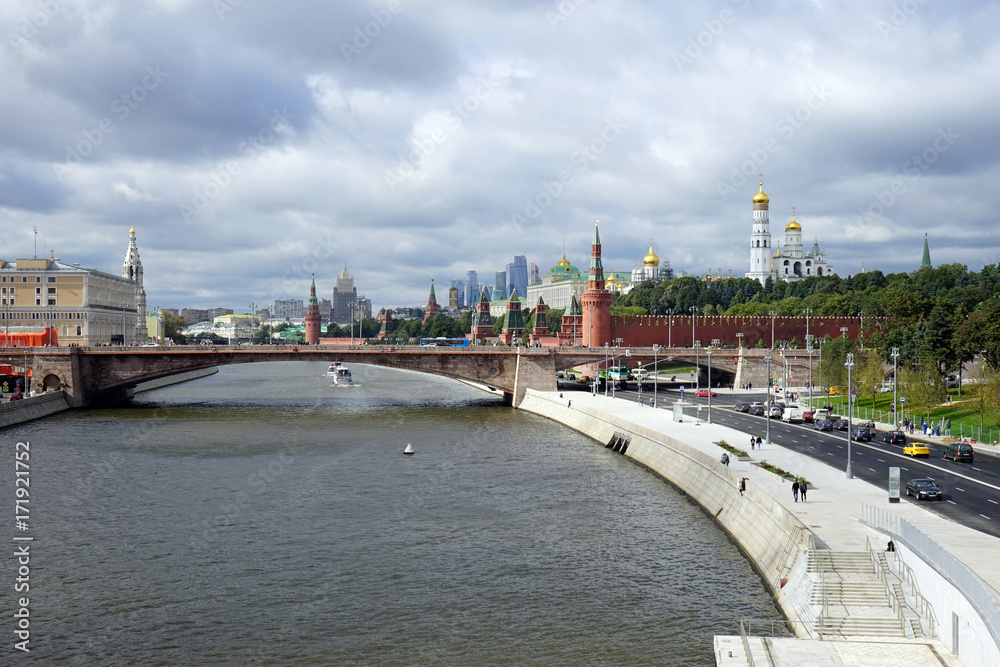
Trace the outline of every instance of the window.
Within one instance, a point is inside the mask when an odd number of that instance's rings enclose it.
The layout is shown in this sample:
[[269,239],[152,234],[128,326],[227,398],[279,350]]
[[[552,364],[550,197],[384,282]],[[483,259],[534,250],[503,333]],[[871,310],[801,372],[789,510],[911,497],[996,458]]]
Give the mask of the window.
[[55,306],[56,304],[56,299],[52,298],[50,298],[46,301],[48,302],[47,305],[51,306]]
[[56,278],[54,276],[50,276],[47,278],[47,282],[51,283],[55,283],[56,282]]
[[36,284],[41,282],[41,276],[36,276],[35,279]]
[[37,296],[35,300],[35,305],[38,306],[42,305],[41,304],[41,298],[37,298]]
[[76,335],[78,336],[82,335],[81,327],[82,326],[78,325],[76,327]]
[[27,283],[28,281],[28,277],[26,276],[22,276],[22,283]]
[[56,293],[56,288],[52,287],[51,287],[47,289],[47,293],[51,295],[55,295]]
[[40,295],[41,293],[41,288],[36,288],[35,293],[36,295]]

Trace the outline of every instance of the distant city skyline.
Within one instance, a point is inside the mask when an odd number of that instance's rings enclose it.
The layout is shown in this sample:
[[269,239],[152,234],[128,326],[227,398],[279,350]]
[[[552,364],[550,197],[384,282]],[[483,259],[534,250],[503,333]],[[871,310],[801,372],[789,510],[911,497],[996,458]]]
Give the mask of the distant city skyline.
[[[377,308],[424,303],[430,277],[443,289],[474,269],[484,285],[515,256],[525,256],[543,272],[565,253],[574,264],[586,264],[592,220],[601,219],[608,269],[629,271],[653,239],[658,254],[694,276],[723,267],[739,276],[747,272],[748,204],[764,171],[774,229],[795,217],[841,277],[867,270],[910,271],[918,264],[927,232],[936,265],[959,262],[974,270],[1000,261],[997,227],[1000,133],[995,132],[995,92],[981,82],[999,79],[997,4],[970,0],[943,3],[868,2],[765,4],[726,0],[716,3],[452,3],[439,0],[388,5],[360,3],[199,3],[192,0],[154,0],[148,3],[7,1],[0,20],[7,37],[0,79],[7,93],[0,121],[0,206],[5,260],[32,257],[37,226],[38,253],[115,274],[121,264],[120,239],[134,219],[149,307],[228,307],[245,312],[246,304],[308,298],[312,274],[327,295],[346,259],[354,279]],[[361,48],[353,43],[369,24],[379,29]]]

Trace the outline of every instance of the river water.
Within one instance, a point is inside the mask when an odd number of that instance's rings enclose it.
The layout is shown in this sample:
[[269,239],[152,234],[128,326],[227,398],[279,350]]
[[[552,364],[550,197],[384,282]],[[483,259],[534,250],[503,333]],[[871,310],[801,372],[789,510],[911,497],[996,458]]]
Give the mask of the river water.
[[[712,665],[712,635],[738,633],[739,618],[781,618],[762,583],[735,546],[696,505],[647,470],[554,422],[504,407],[496,399],[460,383],[425,375],[354,365],[355,387],[331,386],[323,364],[289,362],[222,367],[214,376],[141,394],[130,407],[69,413],[7,429],[2,444],[8,472],[0,477],[3,498],[13,498],[13,442],[31,442],[31,652],[26,659],[43,664],[216,665],[220,664],[443,665]],[[2,558],[4,637],[13,637],[15,561]],[[417,454],[401,455],[407,442]]]

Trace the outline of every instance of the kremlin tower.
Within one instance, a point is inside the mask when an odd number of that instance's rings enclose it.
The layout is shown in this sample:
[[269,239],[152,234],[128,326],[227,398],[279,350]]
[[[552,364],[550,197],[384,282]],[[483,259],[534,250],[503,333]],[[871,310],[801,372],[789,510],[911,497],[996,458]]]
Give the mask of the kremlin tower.
[[769,277],[773,279],[776,275],[772,265],[773,248],[771,246],[771,236],[769,230],[769,197],[763,191],[761,174],[760,190],[753,198],[753,227],[751,237],[750,260],[750,270],[745,277],[756,279],[763,285]]
[[315,345],[319,343],[321,317],[319,311],[318,302],[316,294],[315,278],[313,274],[309,300],[307,310],[305,317],[305,332],[304,343],[311,345]]
[[611,342],[611,310],[612,296],[606,288],[601,257],[601,245],[598,228],[599,221],[595,221],[595,228],[591,251],[591,260],[587,288],[581,298],[581,305],[583,312],[582,333],[584,346],[599,347]]
[[539,297],[534,314],[534,323],[532,332],[529,341],[536,344],[540,339],[549,337],[549,332],[546,319],[547,312],[547,308],[541,295]]
[[433,280],[432,278],[430,292],[424,317],[421,323],[425,323],[431,318],[440,313],[440,307],[436,299]]

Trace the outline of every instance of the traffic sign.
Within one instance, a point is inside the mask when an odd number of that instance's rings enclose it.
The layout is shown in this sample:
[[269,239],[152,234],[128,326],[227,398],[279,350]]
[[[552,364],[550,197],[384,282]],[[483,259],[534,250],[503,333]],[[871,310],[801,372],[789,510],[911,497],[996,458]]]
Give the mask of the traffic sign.
[[900,396],[899,398],[899,402],[902,404],[905,403],[905,396]]

